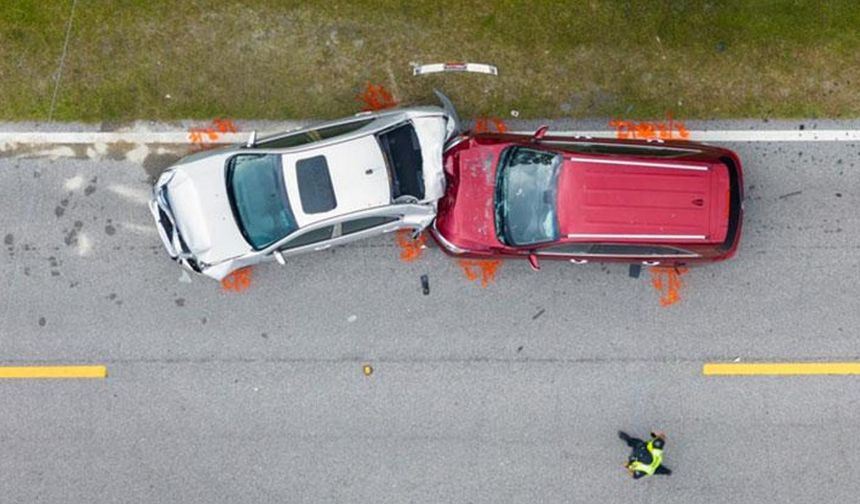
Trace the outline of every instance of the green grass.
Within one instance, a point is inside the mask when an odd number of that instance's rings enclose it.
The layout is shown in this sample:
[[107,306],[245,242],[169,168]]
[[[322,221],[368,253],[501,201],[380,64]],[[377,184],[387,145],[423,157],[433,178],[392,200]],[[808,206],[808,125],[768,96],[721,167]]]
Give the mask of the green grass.
[[[403,103],[429,102],[433,86],[447,91],[465,116],[492,115],[507,117],[514,108],[523,117],[663,117],[668,110],[680,119],[734,117],[860,117],[860,5],[854,0],[811,1],[789,0],[543,1],[341,0],[292,2],[269,0],[224,1],[132,0],[78,0],[53,119],[85,121],[229,117],[271,119],[332,117],[355,112],[361,105],[355,98],[367,82],[383,84]],[[6,0],[0,3],[0,120],[47,120],[72,1]],[[465,60],[497,64],[499,77],[453,74],[412,78],[410,62],[435,62]]]

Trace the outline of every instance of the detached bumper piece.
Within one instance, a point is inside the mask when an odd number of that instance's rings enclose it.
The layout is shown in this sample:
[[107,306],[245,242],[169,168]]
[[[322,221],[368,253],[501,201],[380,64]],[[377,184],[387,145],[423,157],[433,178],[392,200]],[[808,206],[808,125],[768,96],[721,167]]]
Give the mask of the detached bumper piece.
[[487,64],[462,62],[450,62],[446,63],[440,63],[421,65],[413,64],[413,76],[436,73],[453,72],[466,72],[486,74],[497,76],[499,71],[496,66]]

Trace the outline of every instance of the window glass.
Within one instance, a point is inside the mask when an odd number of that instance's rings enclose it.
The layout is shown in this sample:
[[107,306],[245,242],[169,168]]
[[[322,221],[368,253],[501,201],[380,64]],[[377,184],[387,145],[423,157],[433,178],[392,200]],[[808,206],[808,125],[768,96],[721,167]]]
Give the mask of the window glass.
[[553,148],[560,149],[571,152],[624,155],[631,155],[649,157],[677,157],[694,154],[700,151],[692,149],[680,149],[667,147],[653,146],[579,142],[547,141],[540,144]]
[[328,240],[331,238],[333,230],[333,226],[326,226],[321,228],[306,232],[297,236],[280,247],[279,250],[287,250],[309,245]]
[[233,157],[228,161],[227,182],[228,198],[241,232],[255,250],[263,249],[298,229],[289,202],[283,177],[280,155],[241,154]]
[[362,120],[329,126],[318,129],[307,130],[276,136],[261,139],[256,142],[254,148],[286,148],[293,147],[342,135],[355,131],[371,123],[375,119],[362,119]]
[[496,214],[497,228],[508,245],[528,245],[551,242],[557,240],[559,235],[556,208],[558,175],[562,164],[562,157],[552,152],[522,147],[510,147],[502,153],[499,165],[496,195]]
[[261,139],[255,143],[254,148],[286,148],[293,147],[313,142],[315,140],[305,132],[300,132],[278,137],[269,137],[269,139]]
[[310,158],[303,159],[296,161],[296,173],[302,209],[307,214],[323,213],[334,209],[337,205],[328,165],[324,156],[315,156]]
[[321,140],[335,137],[347,134],[357,130],[371,123],[375,119],[365,119],[356,121],[330,126],[309,132]]
[[398,218],[389,216],[373,216],[346,221],[341,224],[342,234],[345,235],[354,233],[383,225],[398,220]]
[[589,254],[600,255],[631,256],[660,256],[697,255],[691,252],[678,249],[671,247],[665,247],[645,245],[600,244],[591,247]]
[[536,253],[542,255],[580,255],[587,254],[593,245],[589,243],[578,243],[576,244],[570,244],[558,245],[542,248],[537,250]]
[[423,178],[423,159],[419,142],[416,132],[410,122],[402,125],[378,135],[377,139],[383,152],[392,182],[392,199],[396,200],[404,195],[409,195],[419,199],[423,199],[425,190]]

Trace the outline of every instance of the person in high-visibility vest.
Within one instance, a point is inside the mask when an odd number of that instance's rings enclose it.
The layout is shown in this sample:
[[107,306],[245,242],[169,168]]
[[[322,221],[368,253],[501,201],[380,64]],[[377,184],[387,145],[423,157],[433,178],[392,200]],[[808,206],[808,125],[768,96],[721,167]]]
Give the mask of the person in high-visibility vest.
[[619,431],[619,437],[623,440],[632,448],[632,452],[625,467],[634,479],[652,476],[656,474],[669,475],[673,472],[662,464],[666,439],[664,434],[660,432],[651,432],[651,439],[647,442],[637,438],[632,437],[622,431]]

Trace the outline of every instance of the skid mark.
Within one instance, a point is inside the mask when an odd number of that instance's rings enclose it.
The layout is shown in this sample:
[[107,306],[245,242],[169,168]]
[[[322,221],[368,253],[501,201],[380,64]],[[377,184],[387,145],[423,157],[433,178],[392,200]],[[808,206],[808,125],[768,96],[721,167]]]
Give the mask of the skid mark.
[[500,133],[506,133],[509,129],[505,122],[501,119],[497,117],[488,118],[484,117],[485,118],[477,118],[475,124],[475,133],[481,133],[493,131]]
[[413,240],[411,236],[413,231],[409,229],[398,230],[395,236],[397,245],[401,248],[400,259],[405,262],[412,262],[420,258],[426,248],[426,244],[427,238],[425,233],[422,233],[417,239]]
[[470,281],[475,281],[480,279],[481,288],[486,288],[490,283],[494,282],[496,274],[502,263],[500,259],[485,260],[463,259],[458,259],[457,261],[466,277]]
[[223,133],[236,133],[238,129],[231,119],[215,118],[208,126],[202,127],[193,127],[188,130],[188,141],[193,144],[196,150],[203,150],[214,147],[209,143],[217,141]]
[[688,268],[681,266],[659,266],[650,268],[652,286],[660,293],[659,301],[661,306],[666,307],[674,304],[680,301],[680,291],[684,284],[681,277],[688,272]]
[[375,111],[390,108],[397,106],[398,102],[393,96],[391,92],[387,90],[384,86],[368,82],[364,91],[357,96],[356,100],[361,101],[364,105],[361,111]]
[[227,291],[241,292],[249,288],[251,284],[251,282],[253,267],[248,267],[242,268],[233,272],[221,281],[222,288]]
[[613,119],[609,121],[609,126],[615,129],[617,139],[624,139],[668,140],[688,140],[690,135],[684,123],[680,121],[675,121],[671,112],[668,112],[666,122],[653,122],[647,121],[639,122]]

